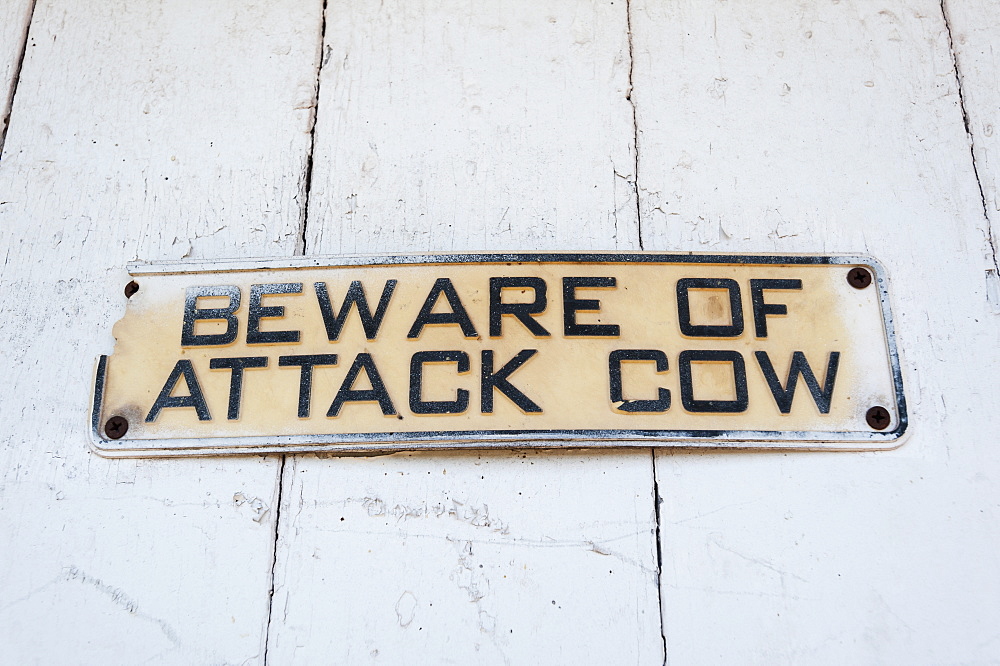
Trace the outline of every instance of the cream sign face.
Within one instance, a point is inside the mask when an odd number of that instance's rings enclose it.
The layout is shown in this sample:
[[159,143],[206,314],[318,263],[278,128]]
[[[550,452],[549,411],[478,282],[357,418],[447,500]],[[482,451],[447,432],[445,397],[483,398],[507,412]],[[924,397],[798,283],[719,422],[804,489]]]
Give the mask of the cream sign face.
[[905,404],[883,269],[869,257],[659,255],[641,253],[393,256],[234,262],[194,265],[133,266],[128,311],[115,328],[115,352],[97,363],[92,424],[96,450],[110,456],[507,447],[649,446],[872,449],[893,447],[906,428]]

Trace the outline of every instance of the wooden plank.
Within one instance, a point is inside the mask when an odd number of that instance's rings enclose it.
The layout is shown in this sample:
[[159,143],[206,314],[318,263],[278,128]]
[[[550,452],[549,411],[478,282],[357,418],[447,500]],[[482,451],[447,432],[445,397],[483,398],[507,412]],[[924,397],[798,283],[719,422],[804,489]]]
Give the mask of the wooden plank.
[[[655,572],[655,525],[649,450],[631,452],[508,452],[400,454],[374,458],[295,458],[286,465],[269,655],[276,663],[313,660],[414,662],[660,662],[662,652]],[[307,240],[310,253],[532,249],[636,249],[638,242],[633,186],[632,117],[628,99],[628,49],[625,4],[570,0],[542,3],[501,2],[486,8],[472,2],[355,2],[329,4]]]
[[447,251],[509,249],[636,249],[638,245],[634,194],[631,108],[627,96],[629,56],[624,3],[605,6],[583,0],[565,0],[529,8],[514,0],[495,3],[487,10],[464,0],[376,3],[369,0],[355,0],[329,8],[317,151],[309,214],[308,246],[311,252]]
[[648,450],[640,453],[543,451],[463,453],[417,453],[368,458],[290,457],[286,467],[268,661],[329,659],[340,664],[379,659],[388,662],[523,663],[542,658],[558,663],[660,662],[662,649],[656,585],[655,527],[651,499],[651,465]]
[[112,348],[111,327],[124,311],[125,263],[132,260],[293,254],[298,232],[321,26],[320,3],[164,2],[133,3],[39,0],[0,171],[0,335],[5,376],[0,413],[0,530],[4,543],[0,566],[0,637],[5,659],[13,663],[260,662],[263,656],[272,560],[279,460],[256,458],[157,462],[101,459],[88,451],[88,419],[93,362]]
[[12,98],[24,48],[29,23],[34,0],[11,0],[0,4],[0,149],[1,151],[8,124]]
[[986,299],[985,269],[993,267],[982,231],[982,209],[965,133],[945,22],[938,2],[763,3],[637,0],[633,4],[635,100],[638,108],[640,200],[646,249],[871,252],[885,263],[890,274],[911,416],[911,435],[899,450],[874,454],[657,454],[663,558],[662,598],[671,663],[892,663],[993,661],[999,651],[1000,577],[994,563],[1000,536],[996,498],[1000,487],[1000,463],[995,455],[998,321]]

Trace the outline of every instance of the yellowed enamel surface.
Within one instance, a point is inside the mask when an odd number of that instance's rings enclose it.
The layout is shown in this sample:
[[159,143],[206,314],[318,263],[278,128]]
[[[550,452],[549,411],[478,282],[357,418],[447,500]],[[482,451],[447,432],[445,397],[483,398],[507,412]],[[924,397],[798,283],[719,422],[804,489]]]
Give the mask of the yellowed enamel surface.
[[[109,362],[101,424],[112,415],[124,415],[131,423],[127,437],[108,446],[121,447],[134,440],[294,435],[309,436],[396,433],[403,442],[409,433],[445,433],[454,431],[567,430],[739,431],[859,433],[859,442],[874,431],[865,423],[865,412],[873,405],[886,406],[896,427],[894,388],[879,291],[875,284],[859,291],[845,280],[850,265],[800,265],[665,263],[531,263],[382,265],[137,275],[140,287],[114,331],[118,343]],[[750,403],[743,413],[695,413],[682,406],[677,355],[684,350],[734,350],[744,357]],[[675,286],[680,278],[730,278],[740,285],[745,331],[737,338],[700,338],[681,335]],[[180,346],[186,288],[236,284],[242,293],[237,341],[223,346]],[[547,284],[547,309],[534,317],[551,335],[537,338],[513,316],[502,316],[502,336],[489,336],[489,278],[535,276]],[[800,376],[790,414],[781,414],[755,357],[755,351],[767,351],[782,384],[786,383],[793,351],[802,351],[822,387],[830,352],[840,352],[840,361],[829,414],[821,413]],[[340,309],[351,281],[362,281],[372,312],[388,279],[398,281],[376,339],[367,341],[356,308],[352,309],[338,341],[329,341],[313,284],[325,282],[335,311]],[[409,409],[410,361],[416,351],[466,351],[472,366],[460,375],[454,363],[424,365],[423,400],[454,400],[459,387],[470,392],[469,408],[462,414],[417,415]],[[668,371],[657,373],[653,361],[623,362],[624,399],[656,399],[658,387],[670,390],[671,406],[663,413],[627,413],[610,401],[608,356],[615,349],[661,350],[669,361]],[[371,354],[397,414],[385,416],[376,402],[346,402],[337,418],[326,413],[358,353]],[[508,380],[542,408],[542,413],[525,413],[499,390],[494,390],[494,412],[482,413],[480,399],[481,351],[493,350],[496,370],[525,348],[538,352]],[[450,278],[479,336],[467,339],[458,324],[425,326],[417,339],[406,338],[436,279]],[[563,281],[564,277],[614,277],[615,288],[577,288],[576,299],[599,299],[600,310],[577,312],[577,322],[619,325],[619,337],[574,337],[563,334]],[[192,407],[164,408],[153,423],[144,421],[179,359],[191,359],[212,417],[201,422]],[[263,307],[284,306],[284,317],[261,319],[260,331],[301,331],[299,343],[246,344],[250,284],[303,283],[301,294],[263,296]],[[731,363],[693,363],[692,370],[695,400],[730,400],[736,397]],[[802,290],[767,290],[766,302],[787,305],[787,315],[768,315],[766,339],[755,335],[750,279],[801,279]],[[279,355],[338,354],[337,366],[314,368],[310,417],[297,417],[300,368],[278,366]],[[267,368],[245,370],[239,419],[227,419],[231,371],[209,368],[210,358],[267,356]],[[725,324],[733,321],[726,290],[690,290],[691,324]],[[532,290],[504,289],[503,302],[533,299]],[[199,321],[196,334],[223,332],[224,321]],[[228,300],[201,298],[198,308],[223,307]],[[439,297],[433,312],[451,312],[445,296]],[[353,388],[370,388],[363,371]],[[188,395],[183,378],[172,395]]]

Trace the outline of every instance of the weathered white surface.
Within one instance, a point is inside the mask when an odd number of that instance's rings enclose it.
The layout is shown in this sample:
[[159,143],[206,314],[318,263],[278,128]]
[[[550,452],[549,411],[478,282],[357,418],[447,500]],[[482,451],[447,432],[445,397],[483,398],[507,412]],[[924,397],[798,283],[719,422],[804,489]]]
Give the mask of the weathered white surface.
[[[657,592],[652,469],[649,450],[622,452],[505,452],[405,455],[350,459],[299,457],[286,463],[269,655],[277,663],[329,659],[335,662],[443,663],[657,663],[663,658]],[[306,247],[310,253],[532,249],[637,249],[638,239],[633,191],[632,116],[628,100],[628,51],[625,4],[567,0],[544,3],[505,2],[487,8],[472,2],[413,3],[401,1],[330,3]]]
[[539,3],[504,0],[486,6],[466,0],[386,1],[356,0],[329,5],[308,234],[310,253],[343,252],[574,249],[638,249],[633,185],[632,112],[627,98],[629,58],[625,1],[568,0]]
[[140,462],[102,459],[88,452],[88,405],[94,360],[111,349],[111,327],[124,310],[125,262],[140,259],[292,253],[301,212],[296,199],[304,172],[320,28],[319,3],[180,2],[104,3],[39,0],[0,170],[0,340],[5,389],[0,403],[0,644],[7,663],[241,662],[261,657],[268,611],[278,460],[255,458]]
[[657,454],[663,553],[663,611],[670,663],[986,663],[1000,658],[1000,574],[995,563],[1000,541],[1000,461],[995,454],[999,323],[987,303],[982,210],[963,123],[945,24],[938,1],[764,3],[634,2],[635,98],[638,108],[641,208],[646,249],[794,251],[869,251],[885,263],[890,273],[910,407],[911,436],[899,450],[874,454]]
[[7,122],[16,75],[23,50],[28,25],[34,0],[5,0],[0,6],[0,148],[2,148],[2,139],[7,126]]
[[[725,2],[633,0],[634,98],[638,106],[642,235],[647,250],[872,252],[890,269],[912,421],[910,438],[899,450],[874,454],[659,453],[664,617],[670,663],[992,663],[1000,659],[1000,484],[995,450],[1000,292],[965,129],[941,6],[935,1]],[[276,513],[278,458],[109,462],[86,453],[87,404],[93,359],[111,348],[110,329],[124,308],[122,266],[131,259],[292,254],[302,216],[312,98],[319,58],[320,3],[97,3],[40,0],[0,170],[0,362],[6,370],[0,403],[0,662],[262,662]],[[374,458],[289,458],[284,467],[269,661],[655,663],[661,659],[649,453],[564,453],[404,454]],[[435,250],[637,248],[626,2],[481,3],[330,2],[306,250],[312,253]],[[991,217],[997,212],[995,149],[997,9],[985,0],[947,0],[979,172]],[[0,11],[3,49],[18,18],[26,5],[8,1]]]
[[985,249],[992,258],[992,272],[987,275],[987,296],[994,310],[1000,313],[1000,283],[997,276],[997,240],[991,228],[1000,223],[1000,136],[996,130],[1000,119],[1000,47],[995,46],[1000,25],[1000,4],[987,0],[947,0],[943,5],[950,24],[953,46],[962,84],[963,95],[978,175],[984,198],[986,220],[990,225],[984,225],[984,233],[989,241]]
[[269,658],[276,663],[328,661],[332,663],[530,663],[540,658],[553,663],[658,663],[662,660],[657,595],[649,453],[509,452],[505,453],[401,454],[375,458],[318,459],[313,457],[288,458],[283,499]]

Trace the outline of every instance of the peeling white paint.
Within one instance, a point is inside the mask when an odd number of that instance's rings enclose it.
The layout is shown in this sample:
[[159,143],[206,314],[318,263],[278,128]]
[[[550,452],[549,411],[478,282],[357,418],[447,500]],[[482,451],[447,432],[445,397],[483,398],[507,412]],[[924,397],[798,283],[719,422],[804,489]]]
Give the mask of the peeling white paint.
[[[1000,539],[1000,471],[995,450],[1000,294],[996,254],[998,6],[989,0],[778,2],[671,0],[513,2],[342,2],[323,2],[93,3],[68,0],[12,0],[0,7],[0,104],[17,88],[0,163],[0,353],[6,373],[0,411],[0,642],[10,663],[254,663],[387,661],[638,663],[672,663],[993,663],[1000,657],[1000,577],[994,565]],[[912,436],[901,449],[877,453],[658,453],[652,468],[649,451],[436,453],[381,456],[108,461],[87,453],[86,430],[91,360],[112,348],[111,324],[122,316],[126,261],[378,252],[633,249],[670,251],[872,253],[888,267],[913,418]]]

